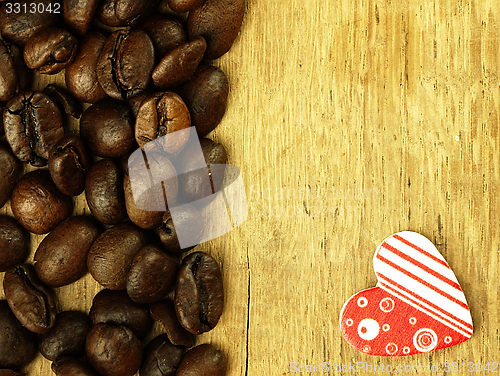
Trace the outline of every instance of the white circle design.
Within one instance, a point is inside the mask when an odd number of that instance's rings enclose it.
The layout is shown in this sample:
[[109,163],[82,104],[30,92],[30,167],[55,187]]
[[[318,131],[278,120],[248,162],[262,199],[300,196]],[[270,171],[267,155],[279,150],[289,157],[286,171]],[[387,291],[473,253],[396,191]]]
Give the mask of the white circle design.
[[452,338],[450,336],[446,336],[444,340],[445,343],[448,344],[452,342]]
[[370,346],[366,345],[363,347],[363,352],[367,353],[371,350]]
[[398,346],[394,343],[388,343],[385,349],[387,354],[392,355],[394,355],[398,350]]
[[418,330],[415,334],[413,338],[413,343],[416,349],[421,352],[428,352],[432,350],[437,346],[438,340],[436,333],[431,329],[427,328],[423,328]]
[[346,325],[348,326],[352,326],[353,324],[353,320],[349,318],[349,319],[346,320]]
[[411,317],[409,320],[409,322],[411,325],[415,325],[417,321],[415,317]]
[[385,324],[382,326],[382,330],[385,332],[386,332],[390,330],[390,326],[389,324]]
[[379,306],[379,308],[384,312],[386,313],[391,312],[394,308],[395,304],[392,298],[384,298],[380,301]]
[[366,318],[368,319],[363,319],[359,324],[357,329],[359,337],[363,339],[364,340],[373,340],[378,335],[380,330],[380,326],[377,321],[373,320],[374,319]]
[[364,297],[359,297],[357,301],[357,305],[362,308],[366,307],[368,304],[368,300]]
[[407,346],[406,345],[403,349],[403,353],[407,355],[408,354],[410,353],[410,348]]

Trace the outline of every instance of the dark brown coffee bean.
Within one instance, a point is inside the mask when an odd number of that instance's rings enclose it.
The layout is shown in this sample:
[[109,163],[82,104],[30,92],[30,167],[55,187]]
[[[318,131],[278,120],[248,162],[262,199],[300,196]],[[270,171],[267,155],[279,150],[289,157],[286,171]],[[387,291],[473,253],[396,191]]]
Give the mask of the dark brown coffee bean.
[[150,306],[151,317],[155,320],[161,322],[171,343],[178,346],[192,347],[195,343],[195,336],[183,328],[178,321],[175,310],[173,301],[169,300],[162,300],[153,304]]
[[28,68],[36,70],[39,74],[55,74],[59,72],[71,63],[76,55],[78,39],[65,30],[56,28],[45,28],[33,35],[27,42],[24,49],[24,59]]
[[93,244],[88,254],[87,263],[89,271],[97,282],[107,289],[118,290],[125,289],[132,261],[135,255],[142,247],[146,245],[146,234],[143,230],[129,222],[124,222],[104,231]]
[[176,376],[225,376],[227,371],[227,360],[224,354],[210,344],[203,344],[189,350],[184,356],[177,370]]
[[192,77],[202,59],[207,46],[203,37],[197,37],[191,41],[178,47],[163,57],[163,58],[153,71],[152,76],[154,84],[158,87],[164,89],[174,88],[185,82]]
[[44,89],[44,93],[48,95],[53,99],[59,104],[64,113],[70,115],[76,119],[80,118],[82,110],[81,103],[76,100],[71,94],[64,89],[58,86],[52,84],[48,84]]
[[103,289],[94,297],[92,306],[89,315],[93,326],[100,323],[125,326],[131,329],[138,338],[144,338],[147,334],[151,326],[151,320],[148,308],[146,305],[139,304],[133,301],[127,294],[125,290],[113,291],[115,290]]
[[[55,25],[61,20],[62,7],[60,1],[48,0],[40,0],[36,2],[29,0],[19,0],[12,4],[12,12],[7,12],[10,8],[7,6],[0,7],[0,19],[1,35],[4,40],[23,46],[35,33],[47,27]],[[26,7],[27,12],[21,11],[16,13],[14,8],[17,8],[17,2],[22,10]],[[42,6],[44,11],[40,12],[38,9],[42,10]],[[51,11],[48,12],[49,6]]]
[[200,65],[191,79],[180,87],[178,91],[184,101],[190,112],[191,118],[191,125],[195,126],[199,137],[203,137],[215,129],[223,117],[226,110],[227,100],[229,89],[229,84],[226,75],[218,67],[204,65]]
[[115,99],[126,99],[135,95],[146,88],[151,80],[151,74],[153,70],[155,61],[154,48],[150,38],[143,30],[136,30],[131,32],[126,30],[120,30],[113,33],[108,39],[99,57],[97,64],[97,73],[99,82],[106,93],[111,97]]
[[170,8],[175,12],[180,13],[191,11],[201,6],[204,2],[204,0],[167,0],[167,3]]
[[92,327],[87,337],[86,348],[87,357],[92,366],[103,376],[132,376],[139,370],[142,360],[142,350],[141,343],[129,328],[122,326],[117,326],[105,324],[98,324]]
[[183,261],[177,276],[174,304],[179,321],[185,329],[194,334],[198,335],[211,330],[215,327],[222,313],[224,302],[224,295],[222,277],[221,271],[216,261],[208,254],[201,252],[195,252],[186,257]]
[[96,219],[102,223],[110,225],[122,222],[127,217],[123,187],[123,177],[117,165],[111,160],[105,160],[97,161],[88,171],[85,183],[85,193],[87,202],[90,210]]
[[23,373],[19,373],[9,369],[0,369],[0,376],[25,376],[25,374]]
[[57,311],[54,293],[50,288],[42,283],[38,278],[32,265],[28,264],[21,264],[6,271],[4,277],[3,285],[6,298],[8,303],[14,314],[24,327],[33,332],[38,334],[47,332],[54,326]]
[[140,107],[142,103],[145,99],[150,97],[152,94],[147,91],[143,91],[138,94],[130,98],[127,98],[126,103],[131,107],[134,118],[136,118]]
[[205,0],[202,6],[190,12],[188,17],[187,24],[189,37],[192,39],[200,35],[204,37],[207,43],[207,49],[204,56],[209,59],[217,59],[229,51],[240,30],[244,15],[245,9],[245,0]]
[[[185,204],[179,207],[176,207],[176,225],[189,230],[188,238],[193,239],[193,243],[197,244],[201,243],[204,235],[204,222],[199,209],[189,204]],[[161,225],[157,229],[160,240],[164,246],[169,252],[178,253],[187,252],[194,247],[185,248],[181,248],[170,210],[166,211],[163,216]]]
[[172,255],[167,253],[162,247],[151,244],[142,248],[135,256],[132,262],[127,282],[127,292],[131,299],[138,303],[146,304],[155,302],[163,298],[169,291],[175,278],[176,271],[179,265],[179,260]]
[[87,272],[87,257],[90,247],[100,234],[101,230],[95,220],[89,216],[74,216],[63,222],[48,234],[42,241],[38,247],[34,256],[35,264],[35,269],[40,280],[51,287],[58,287],[70,284],[84,276]]
[[69,196],[76,196],[82,193],[85,187],[85,180],[87,172],[90,166],[90,159],[82,139],[75,135],[68,135],[59,140],[55,146],[49,158],[48,165],[50,174],[57,188],[63,193]]
[[132,149],[134,145],[134,121],[130,107],[124,102],[113,100],[110,99],[94,104],[87,109],[83,114],[80,121],[80,132],[81,136],[95,155],[105,158],[116,158],[122,156]]
[[29,234],[14,218],[4,215],[0,215],[0,272],[4,272],[17,264],[24,262],[30,254],[29,246]]
[[156,60],[158,61],[169,52],[187,42],[187,33],[183,21],[166,14],[161,14],[149,18],[141,27],[148,35],[151,39],[154,46]]
[[26,89],[31,79],[31,74],[24,61],[22,51],[18,46],[6,43],[0,39],[0,65],[2,68],[0,71],[0,101],[8,101],[18,92],[20,92]]
[[36,334],[32,333],[24,327],[21,324],[12,312],[6,300],[0,300],[0,368],[20,368],[25,366],[31,362],[35,357],[37,353],[37,345]]
[[89,28],[99,3],[99,0],[63,0],[63,13],[65,25],[78,36],[82,36],[86,34]]
[[46,164],[54,144],[58,142],[64,135],[63,121],[62,116],[55,102],[49,97],[41,92],[25,92],[16,96],[9,101],[4,111],[4,123],[6,138],[14,153],[20,161],[27,162],[38,167],[43,166]]
[[5,106],[1,103],[0,104],[0,137],[4,135],[5,133],[3,121],[3,114]]
[[87,366],[82,363],[78,360],[73,358],[67,357],[61,357],[52,363],[51,368],[54,373],[58,376],[97,376],[97,374]]
[[54,327],[50,331],[40,335],[38,341],[38,346],[41,353],[45,358],[54,361],[58,358],[64,356],[72,356],[79,357],[85,354],[85,346],[86,338],[91,326],[89,318],[85,313],[76,311],[67,311],[58,313]]
[[14,188],[11,199],[11,206],[14,216],[24,228],[35,234],[44,234],[49,232],[70,215],[72,210],[72,203],[71,198],[61,193],[54,184],[47,170],[37,170],[25,174],[18,182]]
[[140,147],[144,150],[145,144],[163,136],[170,135],[161,141],[161,151],[171,154],[175,153],[183,147],[189,138],[189,132],[172,133],[189,128],[191,124],[189,112],[181,97],[175,93],[170,92],[158,93],[144,100],[141,105],[138,112],[135,125],[135,138]]
[[17,159],[12,153],[10,149],[2,143],[0,143],[0,180],[2,183],[0,186],[0,209],[9,200],[13,189],[17,181],[19,170],[19,164]]
[[107,38],[102,32],[94,31],[89,33],[85,36],[80,44],[77,54],[72,64],[67,67],[65,71],[65,81],[68,89],[78,100],[89,103],[95,103],[106,99],[107,95],[102,88],[98,81],[97,74],[97,61],[102,50],[106,42]]
[[156,0],[137,1],[133,0],[103,0],[97,13],[98,20],[105,25],[114,27],[119,26],[135,26],[150,14],[158,1]]
[[171,344],[168,338],[165,334],[162,334],[153,339],[146,347],[144,351],[143,362],[140,371],[140,376],[175,376],[177,368],[181,361],[184,351],[182,347]]

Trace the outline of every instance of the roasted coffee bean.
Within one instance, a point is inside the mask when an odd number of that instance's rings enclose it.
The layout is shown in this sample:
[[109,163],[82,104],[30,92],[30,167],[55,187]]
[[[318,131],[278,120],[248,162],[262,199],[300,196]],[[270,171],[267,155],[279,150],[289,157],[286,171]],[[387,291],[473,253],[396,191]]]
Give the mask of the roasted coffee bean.
[[156,59],[158,61],[169,52],[178,47],[184,44],[188,41],[187,34],[184,23],[178,19],[166,14],[161,14],[149,18],[141,27],[148,35],[150,37],[154,47]]
[[86,338],[91,326],[89,318],[85,313],[76,311],[66,311],[59,313],[56,317],[56,321],[54,327],[48,332],[40,335],[38,341],[38,347],[42,355],[46,358],[53,361],[62,356],[72,356],[79,357],[85,354],[85,346]]
[[99,0],[63,0],[63,14],[65,25],[73,32],[79,36],[82,36],[86,34],[89,28],[99,3]]
[[[17,8],[18,3],[21,9],[26,9],[26,12],[22,11],[18,12],[13,11],[8,12],[9,6],[4,6],[0,7],[0,19],[1,35],[3,39],[12,43],[23,46],[35,33],[47,27],[55,25],[61,20],[62,7],[60,1],[48,0],[40,0],[35,3],[31,0],[16,0],[12,5],[12,9]],[[47,11],[39,12],[42,7]],[[36,10],[32,7],[36,5]],[[48,10],[50,5],[51,12]]]
[[63,111],[67,114],[70,115],[76,119],[80,118],[82,110],[81,103],[76,100],[71,94],[64,89],[58,86],[52,84],[48,84],[44,89],[44,93],[48,95],[58,103]]
[[81,136],[95,155],[105,158],[116,158],[122,156],[132,149],[134,145],[134,119],[130,107],[124,102],[109,99],[95,104],[94,104],[87,109],[83,114],[80,121],[80,132]]
[[221,271],[216,261],[208,254],[201,252],[195,252],[186,257],[183,261],[177,276],[174,304],[179,321],[184,328],[190,332],[197,335],[209,331],[215,327],[222,313],[224,302],[224,295],[222,277]]
[[[186,236],[193,240],[193,243],[197,244],[201,243],[204,235],[204,222],[199,209],[189,204],[185,204],[176,208],[176,225],[188,230],[189,232]],[[157,229],[160,240],[164,246],[169,252],[178,253],[186,252],[194,247],[185,248],[181,248],[177,234],[170,211],[166,211],[163,216],[161,225]]]
[[85,193],[87,202],[90,210],[96,219],[102,223],[110,225],[122,222],[127,217],[123,187],[123,177],[117,165],[111,160],[105,160],[97,161],[88,171],[85,183]]
[[132,261],[135,255],[142,247],[146,245],[146,234],[143,230],[129,222],[123,222],[107,230],[99,236],[92,246],[88,254],[87,263],[89,271],[96,281],[106,288],[117,290],[125,289]]
[[203,344],[189,350],[184,356],[177,370],[176,376],[225,376],[227,371],[227,359],[223,353],[210,344]]
[[174,256],[166,252],[161,246],[150,244],[142,248],[134,257],[127,281],[127,292],[131,299],[138,303],[145,304],[156,302],[164,297],[169,292],[175,277],[176,272],[179,265],[179,260]]
[[190,80],[178,88],[178,93],[180,94],[189,110],[191,117],[191,125],[196,127],[199,137],[203,137],[215,129],[223,117],[226,110],[227,100],[229,89],[229,84],[226,75],[217,67],[206,65],[200,65]]
[[100,323],[125,326],[131,329],[138,338],[144,338],[147,334],[151,326],[151,321],[148,306],[136,303],[128,296],[125,290],[114,291],[116,290],[103,289],[94,297],[92,306],[89,315],[93,326]]
[[151,141],[164,136],[170,135],[162,139],[161,146],[162,151],[171,154],[175,153],[183,147],[189,138],[189,132],[182,132],[175,134],[172,133],[189,128],[191,124],[189,112],[181,97],[175,93],[171,92],[155,94],[143,101],[138,112],[135,127],[135,138],[140,147],[144,150],[145,144]]
[[129,31],[125,30],[120,30],[113,33],[108,39],[99,57],[97,64],[97,74],[99,82],[106,93],[111,97],[115,99],[126,99],[135,95],[146,88],[151,80],[151,74],[153,70],[155,61],[154,47],[151,40],[147,34],[142,30]]
[[48,234],[42,241],[38,247],[34,256],[35,264],[35,269],[40,280],[51,287],[58,287],[70,284],[84,276],[87,272],[87,257],[90,247],[100,234],[101,230],[95,220],[89,216],[74,216],[63,222]]
[[12,153],[10,149],[2,143],[0,143],[0,181],[2,182],[0,186],[0,209],[9,200],[13,189],[17,181],[19,170],[19,164],[17,159]]
[[140,376],[175,376],[177,368],[181,361],[184,351],[182,347],[173,345],[165,334],[162,334],[153,339],[145,348],[143,356],[143,363],[140,369]]
[[178,47],[167,54],[154,69],[152,75],[153,81],[156,86],[163,89],[167,89],[176,87],[185,82],[192,77],[202,59],[207,46],[205,40],[200,36],[185,44]]
[[138,1],[132,0],[103,0],[100,5],[97,15],[99,21],[105,25],[114,27],[117,26],[134,26],[141,22],[146,17],[150,14],[154,6],[159,1],[155,0]]
[[55,74],[59,72],[71,63],[76,55],[78,39],[65,30],[56,28],[45,28],[33,35],[27,42],[24,49],[24,59],[28,68],[36,70],[39,74]]
[[61,357],[52,363],[51,368],[54,373],[58,376],[97,376],[97,374],[87,366],[82,363],[78,360],[73,358],[67,357]]
[[24,228],[35,234],[44,234],[49,232],[70,215],[72,210],[72,202],[70,198],[59,191],[53,182],[47,170],[37,170],[25,174],[18,182],[14,188],[11,199],[11,206],[14,216]]
[[85,180],[87,172],[90,166],[90,159],[82,139],[75,135],[68,135],[59,140],[55,146],[49,158],[48,165],[50,174],[57,188],[63,193],[69,196],[76,196],[82,193],[85,187]]
[[29,84],[31,78],[31,74],[24,61],[22,51],[18,46],[6,43],[0,39],[0,65],[2,68],[0,71],[0,101],[8,101],[18,92],[25,90]]
[[168,299],[169,300],[162,300],[155,303],[150,306],[151,317],[162,324],[167,336],[172,344],[178,346],[192,347],[195,343],[195,336],[183,328],[178,321],[175,310],[173,301]]
[[142,360],[142,350],[141,343],[129,328],[122,326],[117,326],[106,324],[98,324],[92,327],[87,337],[86,348],[87,357],[92,366],[103,376],[132,376],[139,370]]
[[6,138],[14,153],[21,161],[26,162],[38,167],[43,166],[46,164],[54,144],[58,142],[64,135],[63,121],[62,116],[55,102],[49,97],[41,92],[34,91],[22,93],[14,97],[8,102],[4,111],[4,123]]
[[180,13],[191,11],[201,6],[204,2],[204,0],[167,0],[167,3],[170,8],[175,12]]
[[127,102],[130,107],[131,107],[134,118],[136,118],[140,107],[142,103],[145,99],[150,97],[152,94],[147,91],[143,91],[138,94],[130,98],[127,98],[126,102]]
[[3,285],[6,298],[8,303],[14,314],[24,327],[33,332],[38,334],[47,332],[54,326],[57,311],[55,297],[53,291],[39,280],[32,265],[28,264],[21,264],[6,271],[4,277]]
[[17,264],[24,262],[30,254],[29,246],[29,234],[14,218],[4,215],[0,215],[0,272],[4,272]]
[[102,88],[98,81],[97,74],[97,61],[102,50],[106,42],[107,38],[102,32],[94,31],[89,33],[85,36],[80,44],[78,52],[74,59],[72,64],[65,69],[65,81],[68,89],[78,100],[89,103],[96,103],[107,98],[107,95]]
[[19,373],[9,369],[0,369],[0,376],[25,376],[25,374],[23,373]]
[[[6,300],[0,300],[0,368],[20,368],[25,366],[31,362],[35,357],[37,353],[37,335],[24,328],[12,312]],[[12,375],[16,375],[14,372]]]
[[2,137],[5,133],[3,121],[3,116],[4,108],[5,108],[3,104],[1,102],[0,104],[0,137]]

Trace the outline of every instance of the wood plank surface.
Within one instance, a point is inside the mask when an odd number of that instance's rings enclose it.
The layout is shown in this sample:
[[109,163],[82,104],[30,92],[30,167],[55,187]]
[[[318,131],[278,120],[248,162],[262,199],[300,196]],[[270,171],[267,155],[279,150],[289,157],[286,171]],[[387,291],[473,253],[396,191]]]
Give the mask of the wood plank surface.
[[[212,342],[229,356],[229,376],[292,375],[290,363],[348,365],[360,362],[372,365],[420,365],[439,364],[439,374],[444,374],[444,362],[464,364],[500,362],[499,257],[500,253],[499,168],[500,161],[499,108],[500,95],[499,46],[500,2],[491,0],[419,1],[386,0],[286,1],[247,0],[247,11],[241,32],[230,52],[216,62],[228,75],[231,87],[227,112],[220,126],[210,136],[226,146],[231,162],[242,170],[249,206],[249,217],[237,230],[197,247],[213,255],[222,265],[226,296],[225,311],[216,329],[199,337],[199,343]],[[385,237],[402,230],[417,231],[432,240],[454,271],[469,303],[475,328],[471,340],[446,350],[401,358],[372,357],[353,350],[343,338],[337,321],[343,304],[352,294],[377,284],[371,261],[376,247]],[[89,310],[94,294],[102,288],[88,275],[74,284],[56,290],[61,309]],[[50,362],[39,356],[28,369],[30,375],[51,375]],[[37,87],[42,89],[48,81],[64,82],[61,74],[55,77],[39,77]],[[75,213],[88,212],[83,194],[76,199]],[[33,251],[44,236],[32,236]],[[0,212],[11,214],[9,202]],[[355,374],[348,371],[329,374]],[[372,374],[361,369],[357,374]]]

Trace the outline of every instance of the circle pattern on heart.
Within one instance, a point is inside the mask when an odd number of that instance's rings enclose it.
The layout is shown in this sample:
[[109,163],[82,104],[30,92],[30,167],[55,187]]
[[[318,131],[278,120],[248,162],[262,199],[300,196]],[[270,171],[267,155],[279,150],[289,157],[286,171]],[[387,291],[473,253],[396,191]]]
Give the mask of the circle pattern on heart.
[[372,340],[376,337],[377,337],[380,331],[380,326],[377,321],[373,320],[374,319],[366,318],[368,319],[363,319],[359,324],[357,329],[359,337],[365,340]]
[[413,338],[413,343],[416,349],[421,352],[428,352],[432,350],[437,346],[438,340],[437,335],[432,329],[428,328],[423,328],[418,330],[415,334]]
[[368,300],[364,297],[359,297],[357,301],[357,305],[361,308],[363,308],[367,306],[368,304]]
[[395,304],[393,300],[394,299],[389,298],[385,297],[387,298],[384,298],[380,301],[379,306],[382,311],[386,313],[391,312],[394,308]]
[[398,350],[398,346],[394,343],[388,343],[385,349],[387,354],[392,355],[394,355]]
[[353,320],[350,318],[346,320],[346,325],[348,326],[352,326],[353,324]]

